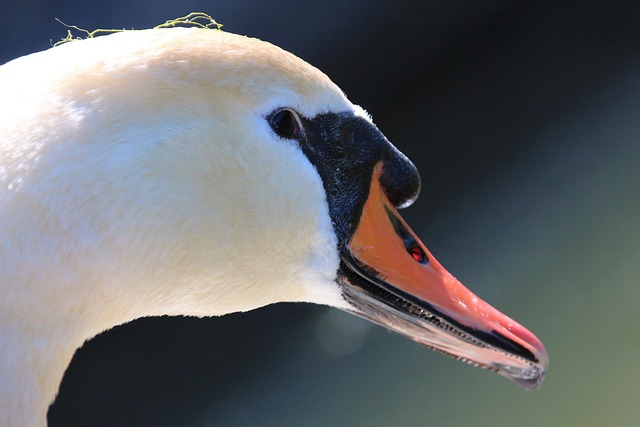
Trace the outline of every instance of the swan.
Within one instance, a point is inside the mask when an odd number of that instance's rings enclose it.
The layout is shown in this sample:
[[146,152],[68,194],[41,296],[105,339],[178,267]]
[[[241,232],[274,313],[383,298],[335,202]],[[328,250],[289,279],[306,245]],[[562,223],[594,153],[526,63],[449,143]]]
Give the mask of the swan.
[[221,31],[195,28],[174,28],[123,32],[69,43],[19,58],[0,67],[0,405],[0,425],[42,426],[65,370],[77,348],[97,333],[141,317],[164,315],[215,316],[255,309],[276,302],[309,302],[336,307],[372,321],[442,353],[510,378],[530,389],[540,385],[549,364],[544,346],[532,333],[473,294],[441,266],[397,212],[416,200],[421,183],[415,166],[389,142],[362,108],[351,103],[329,77],[295,56],[266,42]]

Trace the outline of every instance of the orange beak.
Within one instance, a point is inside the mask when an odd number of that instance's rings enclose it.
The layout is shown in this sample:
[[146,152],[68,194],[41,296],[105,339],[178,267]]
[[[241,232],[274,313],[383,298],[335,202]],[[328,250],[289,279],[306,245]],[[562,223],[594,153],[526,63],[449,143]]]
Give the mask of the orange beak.
[[542,343],[529,331],[479,298],[443,268],[404,221],[386,196],[379,180],[382,163],[375,166],[368,196],[355,231],[342,250],[342,282],[344,295],[354,308],[356,314],[404,335],[422,344],[470,364],[494,371],[517,382],[527,388],[535,388],[542,382],[548,366],[548,356]]

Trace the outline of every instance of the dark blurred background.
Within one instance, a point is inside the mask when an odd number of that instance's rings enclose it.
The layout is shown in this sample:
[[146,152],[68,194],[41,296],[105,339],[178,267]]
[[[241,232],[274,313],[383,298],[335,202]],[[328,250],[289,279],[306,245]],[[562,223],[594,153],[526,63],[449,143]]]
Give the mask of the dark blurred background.
[[540,391],[525,392],[499,376],[460,364],[346,314],[320,306],[284,304],[215,319],[143,319],[102,334],[77,352],[49,414],[50,426],[462,426],[640,426],[640,288],[638,284],[640,264],[640,1],[566,1],[455,0],[385,1],[345,0],[324,1],[177,0],[86,2],[74,0],[27,0],[0,4],[0,62],[48,47],[67,33],[54,18],[85,28],[147,28],[195,10],[209,12],[229,31],[254,36],[280,45],[323,70],[357,103],[366,108],[386,135],[418,165],[424,181],[421,199],[403,214],[440,261],[472,290],[531,329],[547,345],[552,367]]

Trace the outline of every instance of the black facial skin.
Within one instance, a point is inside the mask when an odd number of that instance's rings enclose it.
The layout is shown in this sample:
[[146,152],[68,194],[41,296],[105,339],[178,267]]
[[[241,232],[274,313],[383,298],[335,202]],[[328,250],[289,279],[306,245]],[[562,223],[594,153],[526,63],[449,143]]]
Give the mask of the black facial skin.
[[[388,198],[395,206],[400,207],[410,204],[417,196],[420,190],[420,177],[414,165],[388,141],[375,125],[351,112],[321,114],[312,118],[299,117],[302,127],[301,132],[292,134],[289,138],[297,140],[304,153],[317,170],[323,182],[327,195],[329,210],[340,249],[348,243],[356,227],[369,192],[374,167],[378,162],[383,161],[381,184]],[[272,124],[274,118],[281,119],[283,109],[278,109],[266,117]]]

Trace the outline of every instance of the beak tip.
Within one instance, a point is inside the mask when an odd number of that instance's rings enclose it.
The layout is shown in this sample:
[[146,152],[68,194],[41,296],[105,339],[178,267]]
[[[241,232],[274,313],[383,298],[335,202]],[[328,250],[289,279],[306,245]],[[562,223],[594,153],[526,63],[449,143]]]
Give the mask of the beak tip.
[[526,390],[532,390],[539,389],[546,375],[548,367],[548,359],[547,359],[536,362],[529,362],[527,367],[522,365],[518,366],[511,364],[496,363],[492,364],[502,376],[514,381]]
[[527,389],[538,389],[543,380],[549,366],[549,357],[545,347],[538,337],[526,328],[507,317],[504,315],[502,324],[507,335],[516,343],[528,351],[530,357],[526,357],[532,365],[531,369],[516,373],[511,377],[523,387]]
[[527,390],[535,390],[539,389],[543,381],[546,374],[546,370],[541,370],[538,376],[530,379],[515,379],[516,382],[522,387]]
[[545,347],[539,339],[535,335],[525,328],[521,327],[527,334],[520,333],[520,338],[528,344],[534,358],[533,364],[530,375],[513,378],[519,385],[528,390],[533,389],[538,389],[543,381],[548,370],[549,364],[549,357]]

